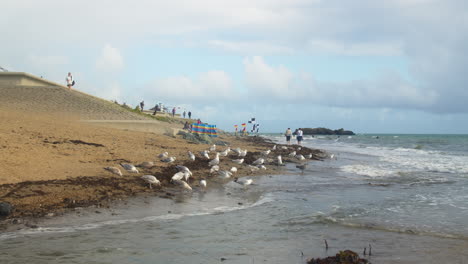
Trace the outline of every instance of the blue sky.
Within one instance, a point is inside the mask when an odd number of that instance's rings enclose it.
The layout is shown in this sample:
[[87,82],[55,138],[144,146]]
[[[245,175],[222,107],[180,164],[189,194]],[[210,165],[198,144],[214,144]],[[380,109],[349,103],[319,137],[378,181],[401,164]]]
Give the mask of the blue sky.
[[3,37],[0,52],[0,65],[12,71],[25,71],[62,83],[68,70],[73,73],[77,82],[76,89],[108,99],[135,105],[143,99],[148,107],[160,102],[192,111],[194,116],[227,130],[256,116],[264,132],[277,132],[289,127],[322,127],[350,129],[360,133],[468,133],[468,95],[466,71],[468,60],[465,50],[468,43],[468,5],[462,0],[358,0],[352,1],[330,0],[252,0],[222,1],[218,0],[130,1],[97,1],[20,0],[3,3],[0,12],[0,28]]

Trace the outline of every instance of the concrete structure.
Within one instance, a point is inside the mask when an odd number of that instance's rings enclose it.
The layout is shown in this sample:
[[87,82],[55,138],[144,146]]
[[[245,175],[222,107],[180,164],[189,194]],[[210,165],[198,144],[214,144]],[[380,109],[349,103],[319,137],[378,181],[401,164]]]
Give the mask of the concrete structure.
[[21,72],[0,72],[0,86],[8,87],[21,86],[47,86],[66,87],[66,86],[47,80],[27,73]]

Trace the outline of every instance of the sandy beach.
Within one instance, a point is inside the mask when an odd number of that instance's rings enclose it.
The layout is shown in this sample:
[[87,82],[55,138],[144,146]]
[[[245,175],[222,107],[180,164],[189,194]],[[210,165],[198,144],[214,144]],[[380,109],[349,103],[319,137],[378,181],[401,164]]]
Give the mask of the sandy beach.
[[[62,88],[9,88],[0,88],[0,163],[0,201],[12,204],[14,209],[8,220],[24,217],[39,217],[63,212],[70,208],[91,206],[109,207],[112,200],[145,193],[151,193],[157,196],[169,198],[180,190],[168,182],[176,171],[175,164],[181,164],[190,168],[194,174],[189,182],[194,188],[198,187],[200,178],[206,178],[210,185],[222,184],[224,181],[209,173],[208,160],[201,158],[198,152],[209,148],[208,144],[195,144],[184,139],[180,135],[176,135],[185,120],[175,119],[169,123],[158,121],[130,112],[115,104],[74,91],[69,91]],[[249,150],[249,154],[244,158],[248,164],[260,157],[260,153],[273,145],[260,138],[249,137],[245,138],[221,135],[213,141],[227,146],[218,146],[217,150],[221,151],[230,146]],[[282,168],[269,165],[267,170],[252,172],[245,166],[238,166],[230,160],[237,158],[232,152],[230,156],[221,158],[221,169],[229,170],[233,165],[239,168],[238,176],[270,174],[276,174]],[[153,161],[156,165],[150,169],[139,168],[141,173],[135,174],[125,172],[119,163],[139,164],[146,161]],[[162,182],[162,187],[151,189],[140,177],[147,174],[154,175]],[[158,160],[157,155],[166,151],[178,160],[173,163],[165,163]],[[107,166],[119,167],[123,173],[123,178],[104,170]],[[194,161],[189,160],[187,151],[194,152],[198,158]],[[287,154],[287,150],[278,150],[276,154]],[[304,155],[310,151],[303,149]]]

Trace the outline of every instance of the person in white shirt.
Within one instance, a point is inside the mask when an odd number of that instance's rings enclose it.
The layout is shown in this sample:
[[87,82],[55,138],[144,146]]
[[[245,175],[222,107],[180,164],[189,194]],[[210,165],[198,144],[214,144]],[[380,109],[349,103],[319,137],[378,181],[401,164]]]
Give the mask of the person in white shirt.
[[297,131],[297,135],[296,133],[298,145],[301,145],[301,143],[303,139],[303,132],[300,127]]
[[285,133],[284,135],[285,135],[288,146],[289,145],[291,144],[290,142],[292,134],[292,132],[290,128],[288,128]]
[[69,72],[66,78],[66,80],[67,86],[70,90],[71,88],[74,84],[73,76],[72,76],[71,72]]

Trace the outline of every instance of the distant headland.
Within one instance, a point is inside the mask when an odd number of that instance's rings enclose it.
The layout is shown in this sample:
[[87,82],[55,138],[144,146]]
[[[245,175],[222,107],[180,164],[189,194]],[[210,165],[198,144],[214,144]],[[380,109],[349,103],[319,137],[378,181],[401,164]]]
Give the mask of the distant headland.
[[302,128],[304,135],[355,135],[355,133],[354,132],[349,130],[345,130],[342,128],[336,130],[332,130],[327,128]]

